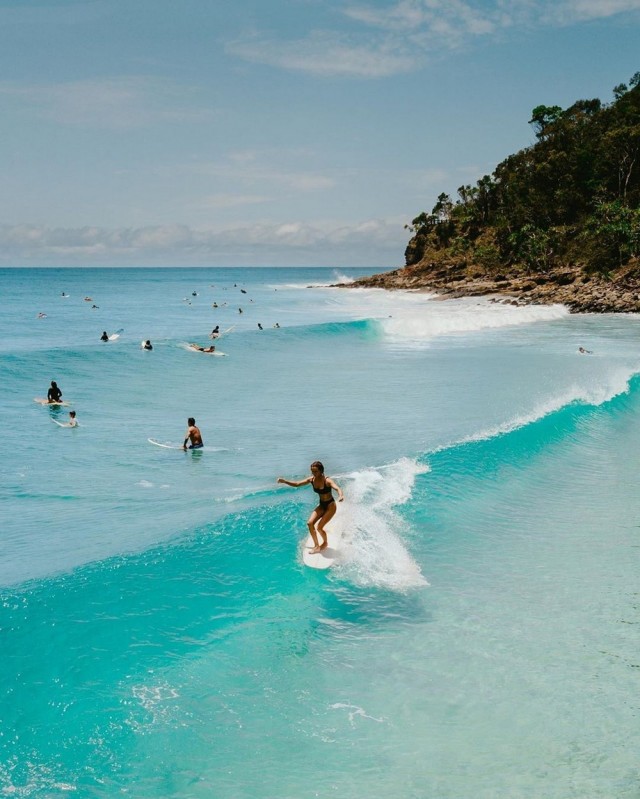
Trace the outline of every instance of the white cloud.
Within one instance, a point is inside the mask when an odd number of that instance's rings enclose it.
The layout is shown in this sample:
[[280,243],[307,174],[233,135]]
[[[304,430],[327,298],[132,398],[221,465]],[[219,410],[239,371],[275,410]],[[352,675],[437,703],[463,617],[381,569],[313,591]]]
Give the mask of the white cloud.
[[269,202],[272,198],[263,195],[241,194],[232,194],[218,193],[203,198],[197,205],[201,209],[216,209],[236,207],[259,204]]
[[396,0],[387,3],[347,2],[341,13],[352,25],[349,34],[335,30],[313,30],[305,37],[288,41],[256,34],[227,44],[227,51],[247,61],[289,70],[306,72],[322,77],[342,76],[360,78],[379,78],[416,70],[423,66],[430,53],[459,48],[480,37],[487,37],[516,26],[534,26],[567,25],[640,10],[640,0],[495,0],[485,3],[462,0]]
[[182,225],[167,225],[112,229],[96,227],[68,228],[47,228],[30,225],[0,226],[0,262],[12,266],[34,264],[44,265],[103,264],[113,265],[178,264],[244,265],[277,264],[287,265],[340,264],[363,265],[400,264],[408,236],[401,221],[394,219],[384,220],[372,219],[349,225],[341,225],[326,223],[313,225],[295,221],[275,224],[258,224],[222,229],[195,229]]
[[225,161],[188,164],[184,169],[189,172],[201,175],[208,175],[223,179],[232,183],[237,186],[241,185],[245,188],[259,185],[278,186],[298,191],[311,192],[333,188],[336,184],[335,178],[319,172],[312,172],[262,164],[260,155],[257,151],[233,152]]
[[121,76],[123,77],[75,81],[51,84],[26,85],[13,82],[0,82],[0,96],[14,99],[44,116],[60,123],[79,126],[94,126],[104,128],[127,128],[138,127],[156,122],[183,121],[187,118],[199,119],[212,113],[188,102],[195,93],[187,87],[177,85],[169,81],[145,76]]
[[340,33],[314,31],[306,38],[284,42],[253,37],[228,43],[226,48],[228,52],[248,61],[291,70],[305,72],[325,77],[346,76],[365,78],[377,78],[411,71],[417,66],[420,56],[404,46],[398,41],[389,41],[385,37],[375,42],[353,40]]
[[559,22],[563,24],[609,17],[626,12],[640,11],[640,0],[567,0],[556,5],[549,5],[544,18],[552,23]]

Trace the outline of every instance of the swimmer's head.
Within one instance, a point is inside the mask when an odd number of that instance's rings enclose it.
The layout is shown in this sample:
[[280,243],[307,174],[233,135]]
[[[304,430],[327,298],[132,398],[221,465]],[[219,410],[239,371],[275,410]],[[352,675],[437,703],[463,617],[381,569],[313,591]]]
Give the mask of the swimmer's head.
[[76,412],[73,410],[72,409],[69,413],[69,414],[71,418],[75,418],[76,416]]
[[319,461],[316,461],[311,464],[311,471],[317,470],[319,473],[323,474],[324,472],[324,468],[323,464]]
[[193,426],[195,425],[195,418],[191,417],[189,417],[188,420],[188,425]]

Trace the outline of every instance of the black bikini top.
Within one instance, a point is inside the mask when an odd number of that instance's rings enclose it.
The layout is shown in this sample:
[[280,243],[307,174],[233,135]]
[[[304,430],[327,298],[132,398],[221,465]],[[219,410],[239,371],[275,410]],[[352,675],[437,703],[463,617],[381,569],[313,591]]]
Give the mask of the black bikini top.
[[331,486],[327,484],[326,476],[324,479],[324,488],[316,488],[312,481],[311,483],[313,490],[319,495],[327,494],[327,493],[331,495],[332,490]]

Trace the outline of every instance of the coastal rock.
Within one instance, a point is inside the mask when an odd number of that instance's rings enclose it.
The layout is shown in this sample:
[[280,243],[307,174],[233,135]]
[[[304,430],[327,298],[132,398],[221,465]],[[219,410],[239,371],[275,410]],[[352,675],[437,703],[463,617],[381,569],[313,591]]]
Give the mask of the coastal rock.
[[[640,263],[635,258],[626,266],[619,269],[609,278],[601,275],[587,273],[579,264],[509,276],[504,269],[493,274],[478,264],[468,263],[463,259],[442,258],[432,251],[424,255],[423,242],[415,241],[420,237],[413,237],[406,251],[407,265],[402,268],[357,279],[349,287],[373,287],[391,290],[418,290],[434,292],[443,298],[455,298],[471,296],[503,295],[506,302],[522,305],[529,304],[564,304],[573,312],[607,313],[612,312],[640,312]],[[422,260],[413,260],[421,251],[423,255]]]

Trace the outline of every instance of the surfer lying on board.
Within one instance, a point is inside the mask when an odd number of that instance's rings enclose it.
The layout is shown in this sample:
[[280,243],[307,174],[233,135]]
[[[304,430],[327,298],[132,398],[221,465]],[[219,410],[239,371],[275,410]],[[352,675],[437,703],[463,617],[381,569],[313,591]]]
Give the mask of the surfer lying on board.
[[[296,482],[279,477],[276,482],[285,484],[295,488],[309,484],[318,495],[318,504],[311,514],[307,522],[310,534],[315,545],[310,551],[314,554],[327,548],[328,542],[325,526],[334,516],[337,508],[335,500],[332,495],[333,488],[338,492],[338,501],[343,501],[344,497],[342,490],[333,479],[325,476],[323,463],[316,461],[310,465],[311,475],[303,480]],[[323,541],[318,540],[318,534]]]
[[188,346],[192,349],[201,352],[210,353],[215,352],[215,346],[212,345],[206,348],[196,343],[190,343]]
[[[192,449],[200,449],[203,447],[203,443],[200,429],[196,426],[194,417],[188,417],[188,427],[183,444],[183,450]],[[188,448],[187,446],[187,442],[191,442]]]

